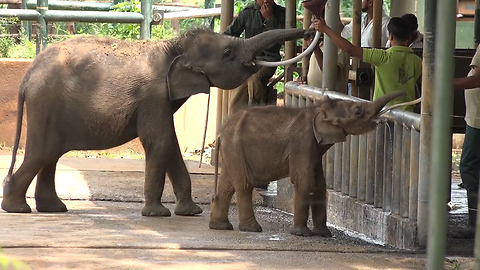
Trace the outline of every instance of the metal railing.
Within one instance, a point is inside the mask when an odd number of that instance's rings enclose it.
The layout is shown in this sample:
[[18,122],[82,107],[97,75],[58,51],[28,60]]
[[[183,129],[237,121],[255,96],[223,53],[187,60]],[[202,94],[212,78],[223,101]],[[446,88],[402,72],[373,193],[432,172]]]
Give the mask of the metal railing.
[[[338,192],[353,198],[358,202],[372,205],[394,215],[414,221],[417,219],[417,206],[419,167],[420,120],[420,115],[410,112],[394,109],[381,117],[386,121],[380,125],[373,131],[359,136],[349,135],[345,143],[337,143],[328,150],[323,159],[323,166],[328,189]],[[322,95],[320,89],[310,86],[289,81],[285,86],[285,106],[294,107],[301,107],[312,106]],[[345,99],[355,101],[366,101],[361,99],[331,91],[325,91],[325,94],[332,98]]]

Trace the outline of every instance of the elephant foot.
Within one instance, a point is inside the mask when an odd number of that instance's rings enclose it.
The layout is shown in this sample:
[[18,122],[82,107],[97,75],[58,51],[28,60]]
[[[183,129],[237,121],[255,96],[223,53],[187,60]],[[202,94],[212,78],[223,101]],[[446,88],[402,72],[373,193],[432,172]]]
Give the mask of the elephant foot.
[[304,226],[296,226],[291,230],[291,234],[298,236],[313,236],[315,235],[308,227]]
[[210,229],[219,230],[233,230],[233,225],[227,220],[222,222],[218,222],[210,221],[209,223],[209,227]]
[[240,231],[257,232],[262,232],[262,227],[256,221],[246,224],[239,224],[239,229]]
[[4,197],[1,204],[1,208],[5,211],[11,213],[31,213],[31,209],[29,205],[25,202],[27,201],[15,202],[10,201],[5,197]]
[[325,226],[326,227],[319,228],[315,228],[312,230],[315,235],[318,235],[324,237],[332,237],[332,234],[330,230]]
[[50,200],[36,200],[36,208],[38,212],[66,212],[68,211],[66,205],[57,197],[56,199]]
[[142,216],[162,216],[166,217],[171,216],[171,211],[161,204],[148,204],[150,205],[145,205],[142,210]]
[[178,202],[175,208],[174,212],[176,215],[183,216],[193,216],[199,214],[200,214],[204,211],[201,208],[192,201],[191,201],[187,203]]

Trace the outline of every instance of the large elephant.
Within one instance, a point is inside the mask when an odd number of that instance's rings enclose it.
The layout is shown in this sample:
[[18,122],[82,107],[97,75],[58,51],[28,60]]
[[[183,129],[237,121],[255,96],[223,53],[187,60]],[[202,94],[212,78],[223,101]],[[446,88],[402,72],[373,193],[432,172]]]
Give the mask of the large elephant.
[[[315,107],[299,108],[292,108],[271,106],[254,108],[236,113],[226,122],[217,142],[222,163],[222,169],[211,205],[210,229],[232,230],[233,227],[228,218],[229,205],[233,194],[237,192],[237,205],[239,217],[239,229],[243,231],[259,232],[263,230],[255,218],[252,204],[252,192],[254,187],[289,176],[294,186],[294,221],[293,234],[304,236],[318,235],[330,238],[331,234],[326,225],[327,213],[326,183],[322,167],[322,155],[335,143],[345,141],[348,134],[359,135],[373,130],[377,124],[380,111],[388,102],[404,94],[403,92],[395,92],[372,102],[357,102],[330,98],[325,95]],[[306,227],[310,208],[312,213],[313,231]]]
[[[126,41],[109,38],[76,38],[49,46],[45,51],[38,55],[24,77],[20,87],[18,106],[17,129],[11,167],[4,181],[2,207],[6,212],[32,212],[24,197],[32,180],[37,174],[37,182],[35,191],[36,209],[40,212],[63,212],[68,210],[56,194],[54,178],[57,163],[60,157],[69,150],[94,150],[105,149],[120,145],[138,137],[144,147],[146,159],[144,194],[146,203],[142,210],[142,216],[170,216],[170,212],[161,202],[166,173],[172,183],[177,202],[174,212],[178,215],[193,215],[201,213],[202,209],[193,202],[191,196],[191,180],[182,158],[174,128],[173,115],[190,96],[197,93],[208,93],[211,87],[234,89],[259,69],[253,62],[256,55],[271,44],[303,37],[303,29],[272,30],[248,39],[235,38],[205,29],[193,29],[172,40],[162,41]],[[13,174],[15,158],[19,144],[24,105],[27,109],[27,133],[24,162]]]

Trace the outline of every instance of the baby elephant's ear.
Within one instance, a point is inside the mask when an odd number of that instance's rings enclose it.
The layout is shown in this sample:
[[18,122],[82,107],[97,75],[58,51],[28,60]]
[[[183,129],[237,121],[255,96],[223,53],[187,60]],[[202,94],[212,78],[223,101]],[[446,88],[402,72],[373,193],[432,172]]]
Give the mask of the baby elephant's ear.
[[321,109],[315,116],[313,120],[313,129],[314,135],[317,141],[320,145],[324,145],[337,143],[346,141],[346,135],[337,118],[333,118],[327,117],[325,112]]

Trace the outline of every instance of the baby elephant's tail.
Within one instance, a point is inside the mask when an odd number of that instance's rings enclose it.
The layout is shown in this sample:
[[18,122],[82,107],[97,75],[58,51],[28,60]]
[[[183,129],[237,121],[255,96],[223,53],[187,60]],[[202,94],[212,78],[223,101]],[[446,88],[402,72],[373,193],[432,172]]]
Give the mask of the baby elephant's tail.
[[215,149],[215,162],[214,181],[214,193],[212,199],[212,201],[216,198],[218,190],[218,174],[219,160],[219,156],[221,144],[221,137],[220,135],[217,139]]

